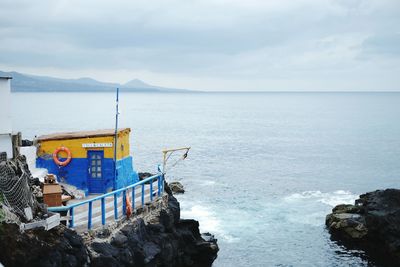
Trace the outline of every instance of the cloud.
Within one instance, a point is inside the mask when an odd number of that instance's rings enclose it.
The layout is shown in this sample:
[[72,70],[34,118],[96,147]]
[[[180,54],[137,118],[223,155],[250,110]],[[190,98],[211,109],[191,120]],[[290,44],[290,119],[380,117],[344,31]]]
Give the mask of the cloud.
[[363,43],[364,53],[368,55],[389,56],[397,57],[400,56],[400,30],[399,32],[387,33],[379,33],[369,37]]
[[[136,75],[143,75],[147,81],[159,85],[207,90],[215,89],[222,90],[263,90],[273,88],[277,90],[288,90],[298,88],[305,90],[323,90],[332,86],[331,80],[345,80],[341,83],[335,82],[336,89],[347,88],[351,85],[369,86],[359,79],[363,73],[382,72],[377,67],[374,71],[373,65],[384,65],[397,70],[399,65],[398,35],[395,31],[400,22],[400,3],[396,0],[325,0],[271,1],[251,0],[247,1],[231,0],[176,1],[170,0],[138,1],[73,0],[55,1],[46,0],[37,2],[16,0],[4,0],[0,12],[0,68],[66,77],[71,75],[89,76],[102,80],[122,82],[132,79]],[[399,89],[397,77],[388,70],[386,74],[394,84],[387,84],[387,89]]]

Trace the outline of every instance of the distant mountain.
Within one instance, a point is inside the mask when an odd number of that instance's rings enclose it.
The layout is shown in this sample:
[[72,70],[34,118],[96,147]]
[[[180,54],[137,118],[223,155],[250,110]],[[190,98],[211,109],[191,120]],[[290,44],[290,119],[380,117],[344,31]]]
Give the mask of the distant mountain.
[[11,85],[11,91],[14,92],[102,92],[115,91],[118,86],[121,91],[132,92],[165,92],[176,93],[189,92],[189,90],[170,88],[161,87],[150,85],[138,79],[135,79],[125,84],[111,83],[101,82],[87,77],[75,79],[65,79],[43,76],[39,76],[19,73],[17,72],[4,72],[0,71],[0,76],[12,76]]
[[156,86],[153,86],[146,83],[138,79],[135,79],[123,84],[123,87],[130,88],[156,88]]

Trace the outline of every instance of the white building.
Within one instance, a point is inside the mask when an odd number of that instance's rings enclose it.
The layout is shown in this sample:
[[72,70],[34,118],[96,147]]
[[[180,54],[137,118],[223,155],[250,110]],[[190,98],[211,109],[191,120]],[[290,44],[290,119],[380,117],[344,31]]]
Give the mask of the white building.
[[11,102],[10,104],[11,99],[10,82],[11,77],[0,77],[0,152],[6,152],[9,159],[13,157],[12,136],[11,110]]
[[[8,159],[14,158],[13,152],[13,137],[11,111],[11,90],[10,83],[11,77],[4,77],[0,76],[0,152],[6,152]],[[30,170],[33,176],[39,178],[43,183],[45,175],[48,173],[47,169],[36,168],[36,146],[30,146],[28,147],[19,147],[19,153],[26,156],[27,162]],[[14,138],[16,135],[14,132]]]

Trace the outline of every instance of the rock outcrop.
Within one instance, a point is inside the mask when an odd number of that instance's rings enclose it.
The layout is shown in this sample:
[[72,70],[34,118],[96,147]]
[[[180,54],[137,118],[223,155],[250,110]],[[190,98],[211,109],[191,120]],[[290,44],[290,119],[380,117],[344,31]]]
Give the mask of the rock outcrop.
[[371,258],[381,263],[390,266],[400,266],[400,190],[394,189],[388,189],[384,190],[379,190],[361,195],[360,198],[355,201],[355,205],[337,205],[326,218],[326,224],[333,239],[338,241],[351,248],[356,248],[364,250]]
[[170,188],[166,185],[166,192],[168,196],[164,196],[162,208],[156,209],[147,217],[129,219],[114,229],[103,229],[99,231],[91,231],[82,236],[62,225],[49,231],[37,230],[20,233],[17,226],[12,224],[0,224],[0,262],[6,266],[172,266],[211,266],[217,255],[218,249],[217,240],[210,234],[201,235],[199,231],[199,223],[194,220],[180,220],[180,208],[179,203],[172,194]]
[[27,231],[24,233],[19,232],[19,227],[15,224],[8,224],[4,223],[0,225],[0,262],[5,266],[85,266],[89,261],[89,255],[82,238],[75,232],[61,225],[49,231],[39,230],[39,229]]
[[[218,250],[217,241],[212,235],[204,239],[199,232],[199,223],[194,220],[184,220],[180,219],[180,212],[179,203],[171,193],[168,186],[165,191],[168,193],[168,206],[151,216],[143,219],[138,219],[123,226],[123,227],[109,235],[105,234],[95,238],[88,248],[90,252],[91,262],[91,266],[105,266],[105,262],[109,266],[123,265],[130,266],[211,266],[217,255]],[[152,223],[146,224],[145,220]]]
[[176,194],[183,194],[185,191],[183,186],[180,182],[174,181],[176,182],[170,182],[169,185],[171,189],[172,192]]

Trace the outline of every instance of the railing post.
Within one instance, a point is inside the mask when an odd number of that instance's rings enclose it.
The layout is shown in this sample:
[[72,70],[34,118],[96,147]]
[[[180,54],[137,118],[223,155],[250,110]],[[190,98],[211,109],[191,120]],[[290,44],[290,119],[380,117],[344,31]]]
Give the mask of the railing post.
[[89,203],[88,216],[88,229],[90,230],[92,226],[92,203],[94,202],[89,202],[88,205]]
[[154,201],[153,200],[153,178],[150,182],[150,202]]
[[142,208],[144,206],[144,202],[145,192],[145,188],[144,190],[145,187],[143,183],[142,185],[142,188],[141,201]]
[[164,174],[162,173],[160,177],[161,179],[161,190],[162,188],[161,192],[163,195],[164,191]]
[[126,215],[126,190],[124,190],[123,192],[123,196],[122,211],[123,215]]
[[135,209],[135,187],[132,187],[132,211],[136,210]]
[[[76,203],[69,206],[63,207],[49,207],[48,210],[57,212],[64,211],[69,211],[68,227],[73,228],[75,227],[75,221],[74,213],[75,207],[77,207],[88,204],[88,211],[87,228],[89,229],[93,228],[93,202],[100,200],[101,202],[101,219],[102,225],[106,225],[106,197],[114,196],[114,216],[115,220],[118,220],[118,198],[120,193],[124,194],[123,195],[122,200],[122,210],[123,214],[126,214],[127,208],[126,202],[127,198],[127,194],[132,194],[132,207],[134,212],[136,204],[136,192],[140,189],[139,187],[136,191],[136,187],[142,186],[141,187],[141,206],[144,207],[146,200],[145,196],[146,192],[146,184],[150,182],[149,189],[150,197],[150,201],[154,201],[154,199],[157,195],[153,195],[153,193],[157,194],[162,196],[165,189],[164,182],[164,174],[160,172],[158,174],[150,177],[144,180],[134,184],[128,186],[105,194],[94,198],[85,200],[79,203]],[[158,185],[158,192],[153,192],[154,188],[154,179],[157,179]],[[132,189],[131,193],[128,189]]]
[[118,199],[117,193],[114,193],[114,217],[116,221],[118,218],[118,204],[117,197]]
[[106,221],[106,215],[105,202],[105,198],[102,198],[101,201],[101,210],[102,216],[101,214],[102,218],[102,225],[105,225]]
[[160,178],[161,179],[159,175],[157,178],[158,186],[157,191],[158,189],[158,198],[161,194],[161,188],[160,185],[161,187],[161,183],[160,180],[161,182]]
[[69,227],[72,228],[74,227],[74,209],[75,208],[71,207],[69,212],[70,216]]

